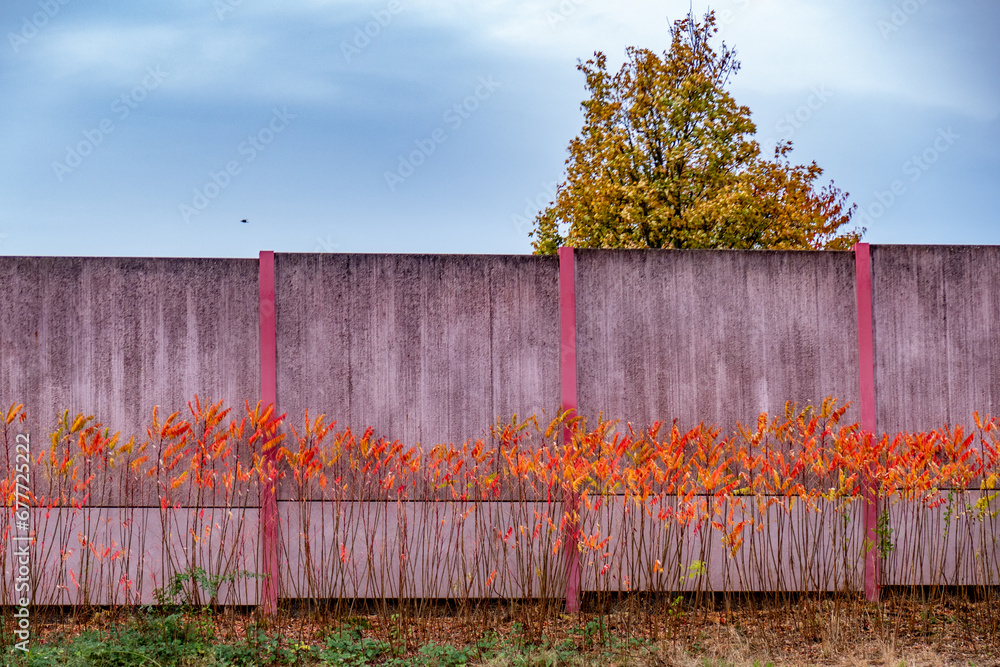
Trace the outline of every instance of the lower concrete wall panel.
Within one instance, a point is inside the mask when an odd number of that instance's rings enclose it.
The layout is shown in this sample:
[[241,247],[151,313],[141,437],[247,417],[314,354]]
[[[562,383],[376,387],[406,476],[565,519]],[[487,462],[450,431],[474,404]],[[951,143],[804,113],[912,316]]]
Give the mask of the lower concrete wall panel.
[[282,531],[282,561],[290,565],[283,573],[283,596],[301,598],[478,598],[563,597],[565,565],[562,536],[558,528],[562,514],[561,504],[498,502],[473,504],[441,502],[360,502],[327,503],[311,502],[279,502]]
[[882,509],[889,515],[884,536],[884,580],[887,585],[964,586],[1000,585],[1000,518],[1000,502],[995,491],[948,492],[937,502],[898,501]]
[[673,498],[645,513],[620,497],[592,516],[587,516],[583,534],[602,534],[611,538],[606,548],[588,554],[583,563],[585,590],[721,591],[858,591],[863,580],[863,526],[860,520],[859,501],[841,501],[838,505],[821,499],[812,507],[782,498],[771,498],[760,507],[754,498],[736,497],[729,501],[697,496],[693,501],[710,509],[702,518],[684,522],[677,521],[679,502]]
[[209,603],[208,584],[214,576],[223,576],[218,586],[218,602],[224,604],[257,604],[260,577],[248,573],[259,572],[258,509],[252,508],[190,510],[180,509],[137,508],[39,509],[31,509],[30,527],[37,537],[36,541],[5,540],[2,597],[8,604],[17,599],[21,565],[29,565],[33,605],[124,605],[151,604],[163,601],[155,591],[168,588],[179,574],[185,591],[174,602],[194,602],[189,594],[196,589],[200,604]]

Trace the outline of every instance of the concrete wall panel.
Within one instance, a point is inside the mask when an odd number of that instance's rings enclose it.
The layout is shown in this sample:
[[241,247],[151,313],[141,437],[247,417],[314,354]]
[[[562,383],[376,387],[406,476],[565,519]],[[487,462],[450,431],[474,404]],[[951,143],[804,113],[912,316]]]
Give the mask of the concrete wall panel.
[[997,414],[1000,403],[1000,247],[926,246],[872,246],[873,307],[878,428],[886,433],[926,431],[948,424],[973,425],[972,412]]
[[558,288],[554,258],[522,257],[394,255],[280,255],[276,256],[278,363],[278,408],[298,421],[308,407],[312,416],[321,413],[360,434],[369,425],[379,435],[409,444],[463,443],[468,438],[487,437],[495,418],[555,411],[558,406]]
[[[783,413],[785,401],[818,403],[831,394],[844,402],[856,402],[858,387],[854,257],[851,253],[829,252],[671,251],[577,251],[577,342],[580,409],[591,420],[600,413],[639,425],[676,418],[683,429],[702,421],[722,426],[724,435],[733,431],[737,421],[754,423],[759,412]],[[856,405],[844,418],[857,420]]]
[[[0,322],[0,407],[23,402],[29,418],[23,429],[30,434],[36,453],[46,444],[60,410],[90,414],[127,439],[131,434],[143,439],[153,406],[160,405],[161,418],[175,409],[188,416],[186,404],[195,394],[241,406],[245,399],[255,404],[259,394],[258,299],[257,261],[242,259],[54,258],[0,257]],[[155,503],[155,495],[138,502]]]

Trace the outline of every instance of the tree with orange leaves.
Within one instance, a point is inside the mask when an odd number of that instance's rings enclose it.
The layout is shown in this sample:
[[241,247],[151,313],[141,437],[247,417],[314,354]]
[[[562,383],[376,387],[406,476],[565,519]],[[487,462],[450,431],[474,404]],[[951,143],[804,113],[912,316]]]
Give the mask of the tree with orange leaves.
[[856,207],[831,183],[819,190],[814,187],[823,170],[818,165],[791,165],[791,141],[776,145],[772,159],[762,158],[749,108],[737,104],[725,88],[740,66],[735,51],[723,44],[717,52],[710,43],[716,32],[714,12],[708,12],[700,23],[690,14],[671,26],[671,46],[662,58],[650,50],[628,47],[626,62],[615,76],[608,72],[606,57],[600,52],[577,68],[584,72],[591,97],[582,104],[586,116],[581,134],[570,142],[566,180],[557,187],[555,201],[537,216],[532,234],[536,254],[553,254],[561,244],[584,248],[703,248],[846,249],[858,241],[864,229],[845,230]]

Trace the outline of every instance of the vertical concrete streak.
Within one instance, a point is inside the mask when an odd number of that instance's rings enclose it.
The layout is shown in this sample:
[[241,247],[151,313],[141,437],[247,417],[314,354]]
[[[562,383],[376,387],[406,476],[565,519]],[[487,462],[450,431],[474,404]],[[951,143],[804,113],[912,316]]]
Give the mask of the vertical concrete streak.
[[[261,251],[259,259],[260,311],[260,354],[261,401],[265,410],[271,405],[276,411],[276,349],[275,282],[274,251]],[[277,609],[278,587],[278,547],[276,490],[271,475],[266,475],[261,490],[261,547],[264,578],[263,582],[262,601],[265,614],[274,614]],[[263,462],[266,471],[275,471],[277,448],[272,448],[266,454]]]
[[[577,399],[576,321],[574,250],[571,246],[558,249],[559,267],[561,375],[562,381],[562,412],[569,412],[568,418],[576,417]],[[565,543],[567,562],[566,587],[566,609],[568,613],[578,612],[580,605],[580,570],[578,540],[579,536],[579,498],[572,488],[565,500],[567,505],[565,516],[570,518],[566,523]],[[564,444],[568,445],[572,435],[569,428],[563,428]]]
[[[859,391],[861,424],[864,436],[869,439],[876,438],[876,403],[874,363],[871,263],[869,243],[859,243],[854,246],[856,269],[859,381]],[[865,504],[865,542],[867,550],[865,556],[865,592],[868,600],[877,601],[880,594],[880,572],[881,566],[877,535],[879,503],[874,481],[869,473],[863,482],[863,492]]]

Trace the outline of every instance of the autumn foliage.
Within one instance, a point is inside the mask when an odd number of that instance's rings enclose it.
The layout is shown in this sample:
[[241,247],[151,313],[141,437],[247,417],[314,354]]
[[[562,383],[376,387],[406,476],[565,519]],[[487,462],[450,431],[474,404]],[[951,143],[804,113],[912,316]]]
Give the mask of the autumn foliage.
[[579,135],[569,143],[566,180],[558,186],[555,201],[536,218],[533,245],[536,253],[552,255],[561,244],[581,248],[640,248],[849,249],[864,231],[846,228],[855,208],[847,203],[847,196],[832,184],[817,186],[823,170],[815,163],[794,166],[790,161],[791,141],[762,148],[753,137],[756,131],[749,108],[737,104],[725,88],[739,69],[735,51],[723,44],[718,51],[710,44],[717,31],[712,11],[700,23],[691,15],[671,26],[671,48],[661,56],[647,49],[628,47],[625,62],[615,75],[608,71],[606,56],[600,52],[577,68],[584,73],[590,98],[583,102],[584,124]]
[[[975,429],[946,426],[932,432],[873,435],[842,421],[846,408],[832,399],[776,416],[764,415],[725,438],[715,427],[658,422],[642,429],[606,421],[588,425],[580,418],[498,420],[489,438],[425,446],[378,438],[370,428],[358,433],[307,413],[298,426],[268,407],[245,405],[239,416],[224,405],[194,397],[185,414],[153,412],[144,436],[124,438],[85,415],[61,415],[46,446],[33,454],[32,526],[36,604],[138,605],[178,574],[190,576],[183,594],[196,605],[256,604],[260,582],[257,514],[262,486],[270,480],[279,488],[281,594],[329,609],[359,598],[387,601],[450,599],[465,604],[480,598],[540,601],[523,620],[541,629],[550,610],[561,609],[572,561],[580,568],[583,589],[598,602],[620,592],[643,591],[669,595],[749,591],[861,591],[865,555],[876,550],[892,583],[993,586],[1000,578],[994,545],[1000,451],[1000,419],[975,415]],[[874,484],[885,521],[874,539],[864,530],[862,485]],[[2,417],[0,436],[8,447],[23,422],[23,407],[14,405]],[[0,489],[12,505],[13,467],[8,463]],[[9,511],[0,516],[0,532],[8,539],[14,529]]]

